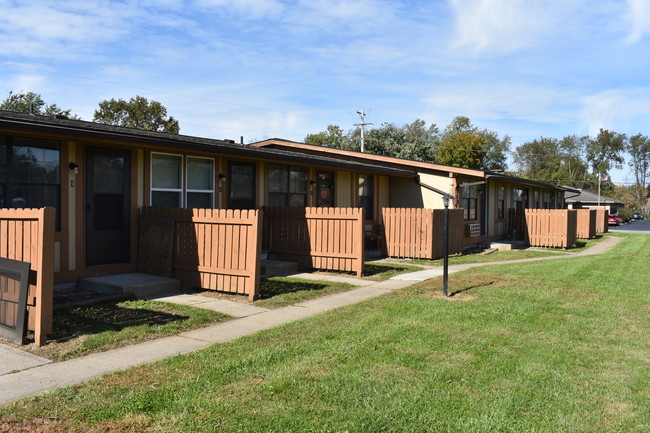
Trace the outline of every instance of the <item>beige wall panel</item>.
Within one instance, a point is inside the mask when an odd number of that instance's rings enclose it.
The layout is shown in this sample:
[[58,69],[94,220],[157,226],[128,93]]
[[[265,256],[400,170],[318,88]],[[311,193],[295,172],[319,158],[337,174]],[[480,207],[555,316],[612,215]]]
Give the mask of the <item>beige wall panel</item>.
[[336,192],[336,199],[335,203],[336,207],[354,207],[355,205],[354,199],[352,196],[352,192],[354,189],[352,183],[353,177],[351,172],[343,171],[337,171],[336,174],[335,186]]

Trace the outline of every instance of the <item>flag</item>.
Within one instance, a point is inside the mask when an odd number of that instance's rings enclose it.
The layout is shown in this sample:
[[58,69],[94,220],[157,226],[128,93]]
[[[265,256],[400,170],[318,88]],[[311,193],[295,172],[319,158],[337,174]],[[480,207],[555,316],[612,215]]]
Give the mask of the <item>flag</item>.
[[608,181],[608,177],[606,173],[600,173],[599,176],[599,181],[602,182],[606,182]]

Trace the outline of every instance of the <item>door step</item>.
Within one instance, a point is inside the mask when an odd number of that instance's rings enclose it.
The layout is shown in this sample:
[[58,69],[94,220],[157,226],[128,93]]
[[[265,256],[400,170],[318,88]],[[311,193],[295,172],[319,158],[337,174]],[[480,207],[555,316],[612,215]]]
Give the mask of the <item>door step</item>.
[[126,273],[124,274],[118,274],[83,278],[79,280],[79,285],[82,289],[97,293],[110,294],[122,294],[131,293],[139,298],[144,298],[162,294],[177,293],[180,291],[180,280],[141,273]]
[[286,275],[298,273],[299,269],[299,263],[274,260],[261,260],[261,275],[264,277]]

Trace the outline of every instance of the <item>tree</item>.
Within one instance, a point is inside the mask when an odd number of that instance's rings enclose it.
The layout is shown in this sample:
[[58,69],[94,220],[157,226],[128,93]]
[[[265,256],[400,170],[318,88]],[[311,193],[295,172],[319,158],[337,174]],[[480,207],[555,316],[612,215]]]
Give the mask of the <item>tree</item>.
[[646,136],[639,133],[629,139],[626,150],[631,155],[631,161],[628,163],[632,170],[635,177],[635,182],[633,189],[635,200],[635,208],[638,209],[644,208],[648,198],[648,181],[650,174],[650,139]]
[[589,138],[586,142],[586,158],[592,168],[594,173],[608,173],[611,168],[621,168],[624,161],[622,154],[626,146],[626,135],[600,128],[598,135],[594,138]]
[[464,116],[458,116],[445,128],[440,143],[435,152],[436,162],[447,165],[492,171],[501,171],[506,169],[506,154],[510,145],[510,139],[507,135],[503,139],[499,139],[497,133],[486,129],[480,129],[470,123],[470,119]]
[[[367,153],[382,155],[420,161],[431,161],[435,154],[435,149],[439,141],[437,125],[433,124],[427,127],[426,122],[418,119],[412,123],[398,127],[392,123],[384,123],[378,128],[369,129],[364,138],[364,148]],[[360,130],[357,128],[350,130],[346,133],[337,125],[328,125],[327,130],[314,134],[310,134],[305,137],[304,142],[310,144],[355,151],[360,151]]]
[[560,140],[553,138],[545,137],[524,143],[516,148],[513,159],[518,169],[519,176],[557,185],[563,185],[583,188],[591,186],[589,167],[583,157],[584,139],[573,135]]
[[358,149],[353,149],[353,145],[348,135],[337,125],[328,125],[326,130],[315,134],[310,134],[305,137],[304,142],[308,144],[339,149],[354,150]]
[[99,103],[99,109],[94,111],[93,121],[100,123],[111,125],[135,128],[149,131],[164,132],[174,134],[178,134],[180,130],[178,122],[171,116],[167,118],[167,110],[160,102],[154,101],[149,102],[145,97],[137,96],[127,101],[122,99],[116,100],[115,99],[105,100]]
[[79,119],[76,115],[72,115],[70,109],[64,110],[59,107],[55,104],[46,104],[39,93],[31,92],[27,92],[16,94],[10,91],[7,98],[0,103],[0,109],[24,113],[29,113],[39,115],[43,115],[52,116],[57,115],[75,119]]

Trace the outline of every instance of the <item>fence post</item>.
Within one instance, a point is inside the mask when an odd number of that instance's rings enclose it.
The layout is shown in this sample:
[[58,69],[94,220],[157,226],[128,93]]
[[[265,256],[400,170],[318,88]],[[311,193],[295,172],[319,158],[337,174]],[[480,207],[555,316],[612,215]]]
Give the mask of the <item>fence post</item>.
[[52,332],[53,312],[53,291],[54,269],[54,236],[56,212],[54,208],[50,207],[42,208],[39,214],[38,221],[39,228],[38,235],[39,238],[37,242],[41,246],[41,250],[37,257],[36,270],[38,268],[36,286],[36,300],[34,328],[35,340],[36,345],[40,346],[44,345],[47,339],[47,335]]

